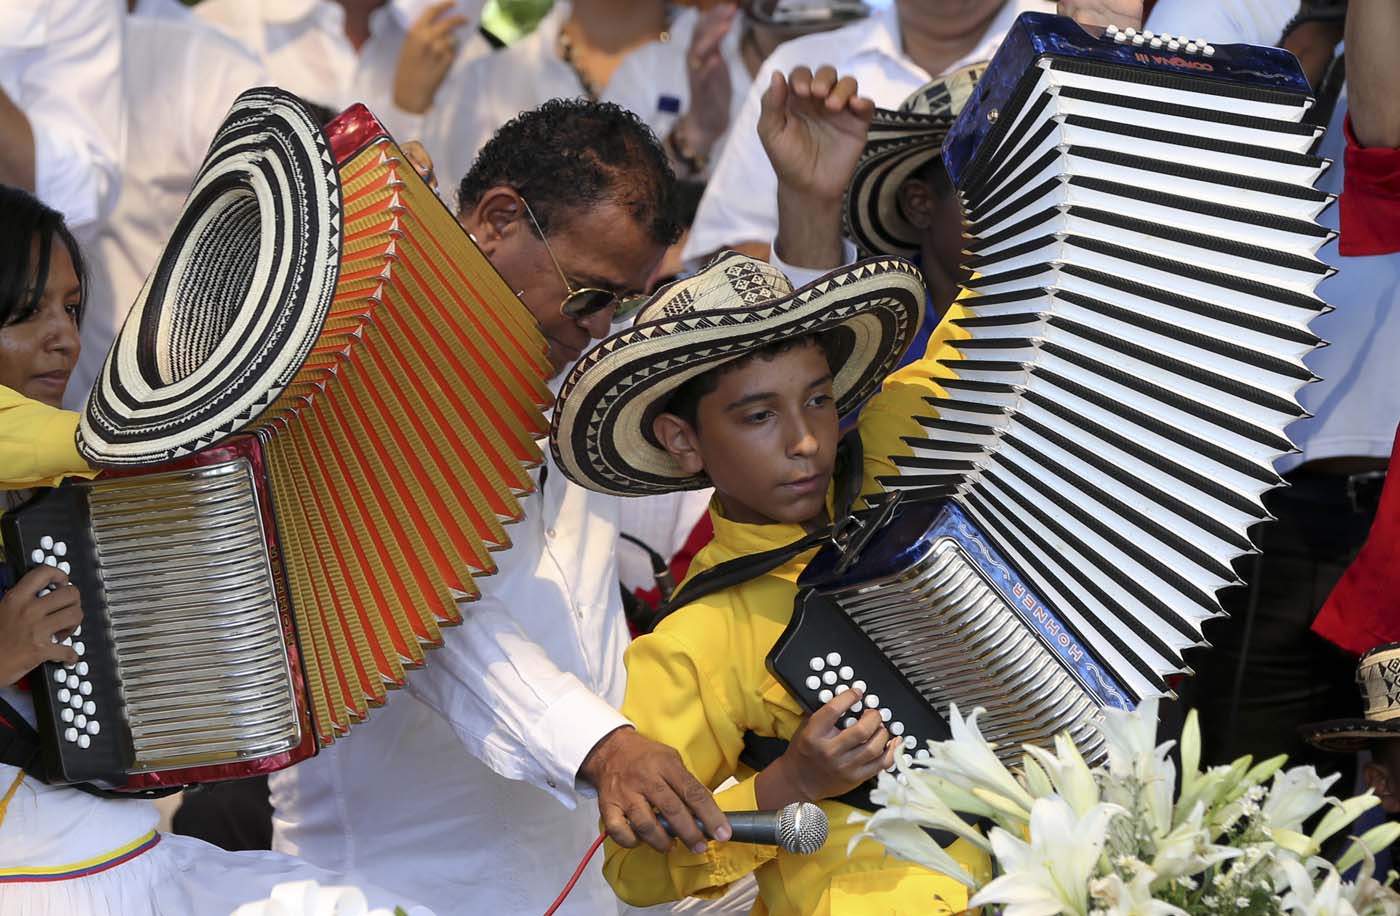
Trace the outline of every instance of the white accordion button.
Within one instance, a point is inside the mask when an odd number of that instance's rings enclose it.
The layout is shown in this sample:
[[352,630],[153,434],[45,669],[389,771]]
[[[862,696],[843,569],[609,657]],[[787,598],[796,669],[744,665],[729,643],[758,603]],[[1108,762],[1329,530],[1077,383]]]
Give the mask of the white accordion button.
[[819,701],[824,704],[831,701],[834,696],[833,692],[829,689],[823,689],[819,692],[818,697]]
[[78,729],[85,729],[88,721],[87,717],[82,714],[77,714],[73,723]]
[[71,693],[68,702],[70,706],[76,710],[83,706],[83,700],[81,695],[76,691]]
[[839,695],[849,690],[849,685],[843,683],[836,686],[835,691],[836,695]]
[[54,679],[56,683],[65,684],[67,676],[64,670],[56,669],[54,672]]
[[1131,41],[1134,46],[1141,46],[1146,43],[1147,39],[1145,39],[1143,35],[1140,34],[1133,37]]
[[47,565],[51,567],[57,567],[57,561],[55,557],[51,556],[45,557],[43,562]]
[[855,680],[851,685],[853,689],[859,690],[863,693],[867,690],[867,685],[865,681],[861,680]]
[[826,663],[831,666],[835,667],[841,664],[842,656],[837,652],[830,652],[826,657]]
[[94,719],[89,721],[86,726],[86,730],[89,735],[97,735],[100,731],[100,726],[97,720]]
[[70,727],[64,731],[64,739],[71,742],[75,742],[78,736],[76,728]]
[[837,672],[828,669],[821,675],[821,679],[828,685],[835,685],[838,679]]
[[894,721],[889,727],[890,733],[895,736],[900,736],[904,734],[904,724],[899,721]]
[[1167,45],[1170,50],[1174,51],[1179,50],[1181,46],[1179,42],[1173,39],[1173,40],[1168,41]]
[[806,686],[811,690],[819,690],[822,684],[822,679],[817,675],[813,674],[806,679]]
[[853,714],[861,713],[864,707],[862,700],[857,700],[851,706],[848,711]]
[[879,705],[879,696],[873,693],[868,695],[864,698],[866,705],[872,708],[877,708]]
[[91,743],[90,737],[86,734],[82,734],[77,737],[77,743],[79,747],[85,749],[89,747]]
[[55,543],[53,550],[58,557],[64,557],[67,553],[67,546],[65,542],[59,541]]
[[31,561],[36,564],[43,564],[45,560],[45,556],[43,551],[36,548],[31,552]]
[[930,751],[926,748],[921,748],[916,752],[915,756],[917,760],[927,760],[930,756]]
[[83,642],[79,641],[73,643],[73,648],[76,654],[80,656],[80,657],[85,654],[85,646]]
[[84,703],[82,708],[84,713],[89,716],[92,716],[95,712],[95,703],[90,700]]
[[1188,42],[1185,47],[1186,53],[1196,53],[1198,46],[1193,42]]
[[882,721],[888,723],[892,718],[892,712],[886,707],[879,709],[879,714]]
[[850,681],[853,676],[853,669],[849,666],[842,666],[839,670],[839,677],[844,681]]
[[917,746],[917,739],[911,735],[909,736],[905,736],[903,742],[905,748],[912,750]]
[[816,672],[822,671],[825,667],[825,660],[820,657],[814,657],[810,660],[809,664],[812,670]]
[[1151,48],[1157,49],[1162,47],[1163,43],[1161,38],[1154,37],[1148,41]]
[[849,728],[856,724],[856,719],[852,717],[845,717],[841,722],[841,728]]
[[62,688],[57,691],[57,698],[60,703],[68,703],[70,696],[70,691],[66,688]]
[[1202,49],[1203,54],[1207,56],[1211,56],[1215,54],[1216,49],[1210,44],[1205,44]]
[[69,690],[75,690],[79,687],[80,679],[78,675],[71,675],[67,678],[66,685]]
[[74,718],[74,714],[73,710],[65,706],[60,713],[60,718],[66,723],[71,723]]
[[92,684],[88,681],[82,681],[79,687],[79,692],[84,696],[89,696],[92,692]]
[[50,536],[46,535],[41,537],[40,542],[40,546],[44,551],[48,551],[54,549],[54,539]]
[[75,668],[76,671],[79,676],[86,676],[89,671],[89,664],[85,661],[79,661]]
[[56,564],[58,569],[65,574],[71,573],[71,565],[66,561],[60,561]]

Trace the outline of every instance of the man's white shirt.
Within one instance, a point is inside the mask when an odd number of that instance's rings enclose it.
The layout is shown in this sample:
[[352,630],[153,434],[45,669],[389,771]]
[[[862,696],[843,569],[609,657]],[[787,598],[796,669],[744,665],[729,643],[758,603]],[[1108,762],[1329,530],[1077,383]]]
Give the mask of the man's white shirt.
[[[425,669],[409,674],[409,689],[392,694],[386,706],[318,757],[271,777],[276,849],[408,894],[443,913],[538,913],[548,907],[599,830],[596,807],[579,799],[590,794],[574,777],[593,744],[626,721],[617,711],[626,690],[623,654],[629,638],[621,606],[615,556],[619,500],[574,486],[550,463],[543,489],[522,499],[525,519],[507,529],[514,546],[495,556],[500,571],[480,580],[482,599],[462,605],[465,623],[445,632],[445,646],[430,653]],[[589,914],[616,911],[616,902],[595,861],[561,913]]]
[[126,123],[121,153],[122,183],[112,214],[98,229],[95,242],[88,247],[90,284],[81,332],[82,350],[64,399],[74,409],[83,404],[104,362],[116,334],[176,224],[184,202],[212,140],[229,107],[241,91],[268,83],[266,72],[251,52],[200,20],[177,0],[141,0],[133,14],[125,16],[123,76],[125,84]]
[[104,218],[112,207],[118,188],[123,105],[121,75],[123,7],[117,0],[0,0],[0,87],[28,118],[34,141],[36,190],[38,198],[63,214],[70,228],[82,230]]
[[[392,0],[370,13],[370,38],[357,52],[345,34],[345,10],[333,0],[203,0],[195,7],[196,13],[254,52],[262,60],[274,84],[337,113],[357,102],[365,104],[400,143],[422,136],[424,116],[399,109],[393,102],[393,87],[400,52],[412,23],[431,5],[431,0]],[[458,35],[458,53],[434,103],[440,104],[450,78],[473,60],[489,53],[490,47],[478,30],[484,0],[458,0],[452,12],[467,15],[471,21]]]
[[[795,39],[780,46],[762,66],[733,125],[702,200],[684,250],[686,262],[694,265],[718,250],[745,242],[769,242],[777,232],[776,177],[756,132],[762,97],[775,70],[786,74],[798,66],[833,65],[841,75],[856,77],[860,93],[882,107],[895,108],[932,77],[904,54],[896,4],[874,11],[869,18],[836,30]],[[1053,5],[1039,0],[1007,0],[975,46],[964,56],[949,66],[948,71],[990,59],[1020,12],[1053,10]]]

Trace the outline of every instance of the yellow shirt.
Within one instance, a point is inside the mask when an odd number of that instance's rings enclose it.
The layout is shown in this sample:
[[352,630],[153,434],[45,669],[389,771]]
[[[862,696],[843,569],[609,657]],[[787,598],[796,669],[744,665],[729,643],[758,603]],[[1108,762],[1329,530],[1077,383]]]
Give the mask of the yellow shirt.
[[75,438],[79,415],[74,412],[57,409],[30,399],[7,387],[0,386],[0,489],[21,489],[56,485],[66,476],[92,477],[96,475],[76,450]]
[[[813,555],[810,551],[768,574],[702,598],[668,617],[652,634],[636,639],[627,652],[628,688],[622,712],[643,733],[676,749],[692,773],[712,790],[732,776],[738,784],[715,794],[722,810],[755,809],[755,772],[738,763],[745,732],[790,740],[803,718],[804,710],[766,669],[766,656],[789,621],[797,591],[796,580]],[[847,854],[848,843],[861,829],[848,823],[853,807],[822,801],[832,829],[826,847],[812,856],[791,855],[766,846],[714,843],[699,856],[677,843],[665,856],[644,845],[629,851],[608,842],[603,871],[619,896],[632,905],[650,905],[687,896],[715,897],[740,876],[755,871],[761,893],[755,914],[826,916],[957,913],[966,909],[967,889],[958,882],[891,856],[869,839]],[[923,398],[942,392],[934,379],[952,374],[935,361],[957,355],[947,341],[968,336],[948,320],[967,314],[955,304],[931,339],[926,356],[893,374],[860,414],[859,428],[865,452],[865,493],[879,489],[872,478],[896,472],[888,456],[909,453],[900,437],[926,435],[912,417],[931,412]],[[715,537],[694,559],[691,576],[731,559],[783,546],[804,536],[799,525],[746,525],[726,519],[712,506]],[[987,877],[986,857],[962,840],[949,850],[972,874]]]

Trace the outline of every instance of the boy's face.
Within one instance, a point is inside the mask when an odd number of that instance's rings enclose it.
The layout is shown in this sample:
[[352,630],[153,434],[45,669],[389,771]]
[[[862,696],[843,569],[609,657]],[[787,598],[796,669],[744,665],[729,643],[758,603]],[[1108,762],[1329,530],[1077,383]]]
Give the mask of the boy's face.
[[814,339],[768,358],[760,357],[719,376],[716,390],[701,397],[697,407],[698,429],[672,414],[659,415],[654,429],[663,445],[675,456],[687,473],[706,473],[714,485],[726,516],[738,522],[800,524],[824,521],[826,496],[834,465],[840,427],[832,393],[832,374],[823,349]]

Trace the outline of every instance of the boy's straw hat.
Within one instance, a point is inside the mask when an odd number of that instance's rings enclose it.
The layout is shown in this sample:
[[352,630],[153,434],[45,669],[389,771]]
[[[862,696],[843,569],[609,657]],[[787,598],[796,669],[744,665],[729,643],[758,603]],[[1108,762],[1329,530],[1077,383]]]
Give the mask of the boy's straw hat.
[[1327,721],[1303,726],[1301,730],[1305,740],[1325,751],[1354,752],[1374,740],[1400,737],[1400,643],[1391,643],[1374,648],[1362,656],[1358,664],[1357,679],[1364,707],[1363,717]]

